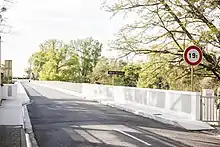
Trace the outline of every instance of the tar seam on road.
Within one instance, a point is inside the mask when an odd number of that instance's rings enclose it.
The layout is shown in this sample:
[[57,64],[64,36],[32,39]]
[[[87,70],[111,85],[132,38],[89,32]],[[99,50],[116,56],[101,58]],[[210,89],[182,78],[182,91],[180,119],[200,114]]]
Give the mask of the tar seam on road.
[[116,131],[127,136],[140,142],[148,146],[150,146],[152,145],[136,137],[122,131],[118,129],[114,129],[114,131]]

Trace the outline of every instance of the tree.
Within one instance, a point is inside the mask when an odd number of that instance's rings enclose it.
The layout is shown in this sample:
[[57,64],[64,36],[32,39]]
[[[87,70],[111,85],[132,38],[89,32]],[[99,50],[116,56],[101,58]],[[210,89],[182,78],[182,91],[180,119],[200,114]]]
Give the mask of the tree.
[[[172,67],[178,67],[182,69],[184,74],[180,73],[176,76],[188,76],[189,72],[189,68],[185,64],[182,57],[185,47],[191,44],[194,44],[202,48],[204,56],[204,60],[195,71],[196,74],[201,77],[213,77],[220,81],[220,61],[219,52],[215,52],[220,48],[220,32],[219,23],[220,19],[219,15],[220,5],[219,1],[213,0],[205,1],[207,0],[137,0],[122,0],[114,2],[106,0],[105,6],[109,12],[111,12],[115,15],[120,12],[124,12],[128,17],[131,13],[137,17],[136,21],[123,27],[118,34],[117,40],[113,43],[112,47],[122,51],[127,55],[131,53],[140,54],[155,54],[158,56],[162,56],[166,60],[161,60],[157,64],[163,65],[164,63],[168,64]],[[207,46],[212,49],[209,52],[205,49]]]
[[89,81],[88,75],[92,72],[94,67],[97,65],[99,57],[101,56],[102,46],[102,44],[97,40],[95,40],[91,38],[87,38],[85,39],[81,39],[74,41],[73,40],[71,44],[77,53],[79,59],[80,67],[80,73],[82,80],[82,82],[89,82],[88,79]]
[[108,59],[103,57],[101,58],[100,58],[97,64],[93,70],[93,71],[89,76],[90,82],[92,83],[96,83],[96,82],[107,85],[111,85],[112,83],[113,77],[115,82],[114,84],[117,85],[123,85],[123,76],[114,76],[108,75],[108,71],[113,70],[122,70],[123,67],[125,63],[122,61],[117,61],[113,59]]
[[33,54],[32,55],[29,59],[28,63],[29,61],[29,63],[32,67],[32,69],[31,69],[34,74],[35,74],[35,78],[38,79],[39,79],[39,74],[43,67],[43,66],[47,61],[46,55],[46,51],[44,51],[41,47],[43,46],[39,47],[42,49],[38,52],[36,52]]
[[123,67],[123,71],[125,71],[125,74],[123,80],[124,80],[123,83],[124,86],[136,87],[137,85],[137,84],[139,77],[139,73],[141,69],[141,66],[138,64],[129,64]]
[[[142,64],[142,69],[139,73],[139,76],[138,87],[147,88],[167,89],[169,89],[171,85],[172,88],[173,86],[173,82],[172,77],[175,77],[174,72],[171,71],[173,70],[169,68],[169,65],[164,62],[162,63],[164,64],[157,64],[157,62],[162,62],[160,61],[165,59],[163,57],[159,57],[155,55],[151,55],[150,57],[150,61],[146,63]],[[178,89],[176,86],[175,89]]]
[[[172,64],[168,64],[166,60],[167,56],[163,57],[165,56],[150,55],[150,59],[147,63],[143,63],[142,65],[142,69],[139,74],[139,76],[138,87],[149,88],[167,89],[178,90],[191,90],[191,79],[190,72],[191,74],[191,70],[190,66],[187,70],[184,68],[187,68],[185,65],[179,66],[173,66]],[[194,90],[199,91],[203,88],[204,88],[202,83],[201,85],[201,79],[202,81],[204,77],[196,76],[194,76]],[[203,70],[201,71],[196,71],[202,73],[206,71]],[[199,73],[195,74],[199,75]]]
[[30,75],[32,71],[31,68],[26,68],[24,72],[25,72],[25,73],[24,77],[29,78],[30,78]]
[[91,83],[98,83],[96,82],[103,84],[109,84],[111,83],[111,79],[109,75],[107,73],[108,71],[111,67],[110,68],[111,64],[110,66],[109,61],[107,58],[101,57],[103,58],[100,58],[97,64],[93,70],[93,72],[88,75],[90,76],[88,76]]
[[44,43],[40,45],[40,51],[33,54],[31,58],[30,57],[30,62],[32,65],[33,71],[37,77],[41,80],[51,80],[70,81],[78,81],[76,80],[80,78],[78,73],[80,68],[78,58],[76,53],[70,44],[66,44],[61,41],[55,40],[49,40],[44,42]]

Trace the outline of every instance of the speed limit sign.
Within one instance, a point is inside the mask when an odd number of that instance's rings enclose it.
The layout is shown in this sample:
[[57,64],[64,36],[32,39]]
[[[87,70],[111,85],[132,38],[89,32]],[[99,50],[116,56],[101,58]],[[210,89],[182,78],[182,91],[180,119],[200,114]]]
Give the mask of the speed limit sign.
[[184,54],[184,59],[187,64],[194,66],[200,64],[202,60],[203,56],[202,50],[198,47],[196,46],[189,46],[189,47],[185,49]]

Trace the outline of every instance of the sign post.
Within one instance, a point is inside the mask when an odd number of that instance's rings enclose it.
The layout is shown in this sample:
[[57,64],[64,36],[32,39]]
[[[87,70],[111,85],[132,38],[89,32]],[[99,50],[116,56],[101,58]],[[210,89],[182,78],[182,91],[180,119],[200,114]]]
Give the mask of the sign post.
[[194,68],[195,67],[191,66],[191,91],[195,90],[193,88],[193,78],[194,72]]
[[194,90],[193,87],[194,82],[193,80],[194,70],[194,66],[199,65],[201,63],[203,56],[202,50],[199,47],[195,46],[189,46],[189,47],[185,49],[183,57],[184,57],[185,62],[191,66],[191,88],[192,92]]
[[5,68],[4,72],[4,76],[7,81],[4,82],[8,82],[6,83],[8,84],[12,83],[12,60],[5,60],[5,65],[4,70]]
[[112,80],[112,84],[113,86],[115,82],[114,81],[114,75],[122,75],[122,76],[126,73],[123,71],[108,71],[108,74],[111,76]]

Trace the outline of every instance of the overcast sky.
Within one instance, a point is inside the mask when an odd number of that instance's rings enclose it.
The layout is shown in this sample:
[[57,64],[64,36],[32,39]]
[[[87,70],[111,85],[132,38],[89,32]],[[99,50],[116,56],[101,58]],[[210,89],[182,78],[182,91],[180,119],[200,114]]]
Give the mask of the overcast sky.
[[[48,39],[61,39],[65,41],[73,40],[79,38],[92,37],[99,40],[107,45],[108,40],[114,40],[114,34],[117,33],[120,28],[127,23],[122,17],[118,16],[111,19],[111,14],[104,11],[100,9],[101,5],[101,0],[17,0],[18,2],[11,6],[8,10],[4,15],[4,17],[7,17],[7,23],[13,27],[10,34],[3,35],[2,40],[3,40],[2,47],[2,61],[6,59],[13,59],[13,76],[23,76],[24,70],[27,66],[27,61],[30,56],[34,52],[39,50],[38,45]],[[107,53],[105,51],[105,55],[113,55],[112,51]]]

